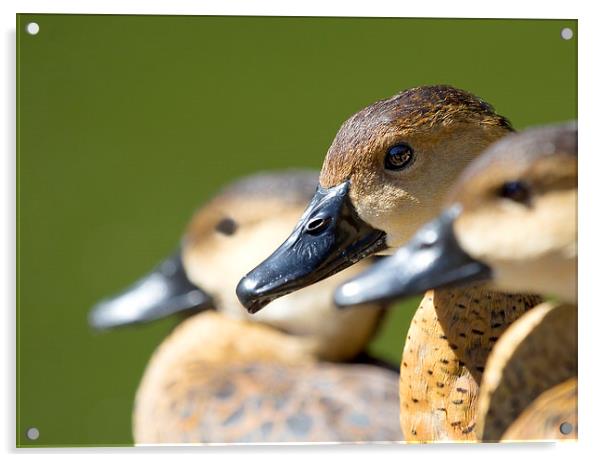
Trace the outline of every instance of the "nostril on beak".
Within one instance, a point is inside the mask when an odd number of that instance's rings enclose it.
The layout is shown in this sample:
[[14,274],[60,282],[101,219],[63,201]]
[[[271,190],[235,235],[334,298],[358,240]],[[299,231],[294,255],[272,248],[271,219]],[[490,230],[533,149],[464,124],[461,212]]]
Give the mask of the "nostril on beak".
[[424,241],[420,243],[418,247],[421,250],[425,250],[434,247],[435,242],[424,242]]
[[305,229],[307,233],[312,235],[316,235],[320,234],[323,230],[325,230],[330,222],[330,217],[326,217],[324,218],[316,218],[312,220],[307,224]]
[[421,250],[425,250],[434,247],[437,242],[438,238],[437,234],[431,230],[427,232],[422,234],[418,247]]

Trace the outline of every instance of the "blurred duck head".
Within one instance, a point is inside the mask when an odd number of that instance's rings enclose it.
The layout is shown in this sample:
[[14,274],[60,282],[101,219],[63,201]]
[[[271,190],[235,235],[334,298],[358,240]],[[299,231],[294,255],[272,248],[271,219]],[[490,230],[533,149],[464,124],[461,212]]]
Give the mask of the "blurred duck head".
[[209,308],[214,308],[231,318],[246,319],[267,324],[294,335],[302,336],[314,343],[317,354],[328,359],[349,358],[361,351],[376,329],[383,310],[359,309],[343,313],[334,306],[333,295],[336,286],[351,276],[368,267],[368,261],[361,267],[351,269],[337,277],[278,300],[271,310],[252,317],[238,300],[235,291],[236,285],[246,268],[256,265],[268,256],[275,243],[284,239],[301,215],[305,206],[316,190],[318,179],[317,173],[308,171],[288,171],[286,172],[259,174],[245,178],[226,187],[195,213],[182,239],[179,251],[155,270],[118,295],[99,303],[90,314],[90,322],[94,327],[102,329],[151,321],[177,312],[194,313]]

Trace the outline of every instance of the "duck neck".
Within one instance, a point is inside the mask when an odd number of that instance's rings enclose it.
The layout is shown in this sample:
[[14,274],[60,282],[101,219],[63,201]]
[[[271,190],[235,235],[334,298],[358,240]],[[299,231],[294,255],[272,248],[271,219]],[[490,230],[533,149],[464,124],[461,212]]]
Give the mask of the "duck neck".
[[432,290],[426,293],[419,306],[410,326],[403,353],[400,376],[401,425],[406,439],[425,441],[452,440],[475,440],[476,403],[479,392],[479,386],[487,357],[495,343],[508,326],[529,309],[541,302],[541,297],[519,294],[508,294],[491,291],[479,286],[469,288]]

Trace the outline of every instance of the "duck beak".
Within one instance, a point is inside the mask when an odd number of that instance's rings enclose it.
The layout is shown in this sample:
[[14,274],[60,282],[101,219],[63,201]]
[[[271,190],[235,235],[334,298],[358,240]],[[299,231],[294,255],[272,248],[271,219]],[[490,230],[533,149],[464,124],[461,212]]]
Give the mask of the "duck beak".
[[88,321],[91,327],[98,330],[103,330],[128,325],[150,322],[177,313],[201,311],[212,306],[211,299],[205,292],[191,283],[186,276],[179,251],[160,264],[151,272],[117,295],[102,301],[93,307],[88,316]]
[[462,209],[458,206],[452,206],[441,214],[438,218],[421,228],[407,245],[401,248],[392,256],[384,259],[356,277],[338,287],[335,293],[335,303],[342,307],[377,301],[383,301],[420,294],[430,289],[466,284],[490,280],[492,276],[491,269],[485,264],[474,259],[465,253],[458,243],[453,230],[454,221]]
[[383,231],[373,228],[359,217],[349,197],[350,182],[347,181],[337,186],[326,189],[319,187],[309,205],[288,239],[268,258],[244,277],[239,283],[236,290],[238,298],[250,313],[255,313],[273,300],[326,278],[348,267],[367,256],[386,248],[386,235]]

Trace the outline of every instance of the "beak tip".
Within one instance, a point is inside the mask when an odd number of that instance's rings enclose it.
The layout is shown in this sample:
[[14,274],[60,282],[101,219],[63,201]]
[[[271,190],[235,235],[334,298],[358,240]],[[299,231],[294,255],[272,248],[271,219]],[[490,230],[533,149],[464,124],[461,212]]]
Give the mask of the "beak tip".
[[361,291],[358,283],[352,280],[345,283],[339,286],[336,290],[334,296],[334,300],[336,305],[340,308],[344,308],[356,305],[362,303],[361,296]]
[[236,294],[240,302],[246,309],[249,313],[254,314],[263,308],[268,302],[263,300],[259,297],[257,287],[259,281],[247,275],[241,279],[236,288]]
[[111,327],[110,316],[107,316],[107,308],[104,303],[99,303],[92,308],[88,314],[87,319],[88,325],[95,331],[105,331]]

